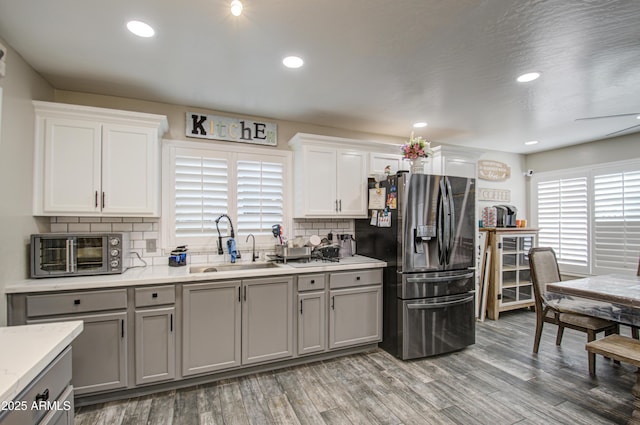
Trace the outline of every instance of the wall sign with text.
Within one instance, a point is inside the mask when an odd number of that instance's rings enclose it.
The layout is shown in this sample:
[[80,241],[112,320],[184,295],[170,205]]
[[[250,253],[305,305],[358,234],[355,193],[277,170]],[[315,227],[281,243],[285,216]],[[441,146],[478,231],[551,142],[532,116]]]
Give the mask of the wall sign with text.
[[207,115],[191,112],[186,112],[186,135],[187,137],[247,143],[257,144],[271,146],[277,146],[277,125],[274,123],[256,121],[211,115]]
[[478,163],[478,178],[483,180],[496,181],[504,181],[510,178],[511,171],[509,165],[502,162],[490,160],[479,160]]
[[510,202],[511,200],[511,191],[506,189],[481,188],[477,187],[477,201],[487,201]]

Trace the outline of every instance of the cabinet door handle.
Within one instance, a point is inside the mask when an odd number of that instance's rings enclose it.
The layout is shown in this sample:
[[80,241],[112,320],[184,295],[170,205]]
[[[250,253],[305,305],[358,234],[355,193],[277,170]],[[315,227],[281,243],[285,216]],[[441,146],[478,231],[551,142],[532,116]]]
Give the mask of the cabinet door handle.
[[247,301],[247,288],[248,287],[244,286],[244,301]]
[[332,296],[331,301],[331,306],[332,310],[335,310],[335,296]]
[[339,202],[339,207],[338,211],[341,212],[341,199],[337,202]]
[[49,398],[49,389],[47,388],[41,393],[36,394],[35,399],[36,402],[45,401],[47,401]]
[[300,313],[303,314],[303,300],[300,300]]
[[170,317],[170,332],[173,332],[173,314],[171,314]]
[[240,304],[241,300],[241,290],[242,290],[240,286],[238,288],[238,301]]
[[124,325],[124,321],[125,320],[121,319],[121,337],[124,338],[124,331],[125,333]]
[[338,212],[338,201],[336,198],[335,203],[335,211]]
[[98,206],[98,191],[95,191],[95,208],[99,207]]
[[102,192],[102,208],[105,208],[105,192]]

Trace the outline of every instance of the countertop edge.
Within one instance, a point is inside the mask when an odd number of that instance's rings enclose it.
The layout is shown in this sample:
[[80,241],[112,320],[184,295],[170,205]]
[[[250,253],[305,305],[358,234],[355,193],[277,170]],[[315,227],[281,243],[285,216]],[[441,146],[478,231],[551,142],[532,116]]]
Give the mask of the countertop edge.
[[321,263],[317,266],[311,266],[297,267],[286,264],[280,264],[274,268],[256,269],[207,273],[189,273],[189,267],[150,266],[143,268],[135,268],[127,270],[123,274],[115,275],[29,279],[9,284],[4,288],[7,295],[13,294],[93,289],[108,289],[138,286],[185,283],[210,282],[228,280],[290,275],[344,271],[371,268],[382,268],[387,266],[386,262],[363,256],[356,256],[348,262],[342,263]]
[[[11,377],[19,374],[13,383],[10,384],[0,395],[0,401],[12,401],[80,334],[83,329],[83,321],[71,321],[62,323],[38,324],[8,327],[4,329],[13,333],[24,333],[25,337],[37,337],[37,333],[44,332],[50,334],[54,332],[61,333],[58,340],[48,347],[41,347],[47,352],[34,363],[26,366],[26,370],[11,372],[11,367],[17,368],[15,366],[3,367],[6,371],[5,375],[0,375],[0,380],[4,377]],[[0,332],[0,341],[2,341],[2,335]],[[15,349],[20,347],[11,347]]]

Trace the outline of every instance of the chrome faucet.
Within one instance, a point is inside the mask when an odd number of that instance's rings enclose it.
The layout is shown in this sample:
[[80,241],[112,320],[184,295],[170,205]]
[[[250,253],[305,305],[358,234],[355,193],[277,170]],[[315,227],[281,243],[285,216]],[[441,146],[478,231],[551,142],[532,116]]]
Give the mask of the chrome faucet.
[[247,237],[245,242],[249,242],[248,241],[251,236],[252,240],[252,262],[256,262],[254,261],[259,258],[259,257],[260,256],[256,255],[255,246],[255,237],[254,235],[250,233]]
[[[224,254],[222,242],[222,238],[235,238],[234,230],[231,218],[227,214],[223,214],[215,219],[216,227],[218,235],[218,241],[217,246],[219,256]],[[222,218],[226,218],[228,220],[230,227],[230,235],[222,237],[219,228],[219,223]],[[236,258],[241,258],[240,250],[236,250],[237,254],[236,253]]]

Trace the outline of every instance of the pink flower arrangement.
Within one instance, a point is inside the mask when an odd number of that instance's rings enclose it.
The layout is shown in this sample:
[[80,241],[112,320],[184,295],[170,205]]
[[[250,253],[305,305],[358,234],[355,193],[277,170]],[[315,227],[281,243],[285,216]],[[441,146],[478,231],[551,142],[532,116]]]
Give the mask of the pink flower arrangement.
[[432,153],[430,147],[430,143],[421,137],[414,138],[412,133],[409,141],[401,146],[402,151],[405,159],[411,159],[424,158],[429,157]]

